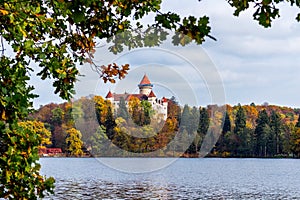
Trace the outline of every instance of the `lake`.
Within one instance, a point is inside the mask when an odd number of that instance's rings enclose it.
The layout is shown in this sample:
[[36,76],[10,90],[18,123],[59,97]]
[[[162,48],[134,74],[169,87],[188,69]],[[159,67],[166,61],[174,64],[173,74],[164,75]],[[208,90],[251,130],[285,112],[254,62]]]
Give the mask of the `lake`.
[[[42,174],[49,176],[53,176],[56,180],[56,194],[47,199],[300,199],[300,160],[294,159],[237,159],[205,158],[198,159],[194,158],[187,159],[181,158],[173,162],[168,166],[154,172],[142,173],[134,173],[122,172],[107,166],[97,159],[91,158],[41,158],[40,162],[42,165]],[[143,162],[138,162],[139,167],[143,167],[141,163],[148,166],[148,162],[155,163],[160,163],[168,158],[104,158],[110,161],[117,160],[117,162],[135,165],[137,160]]]

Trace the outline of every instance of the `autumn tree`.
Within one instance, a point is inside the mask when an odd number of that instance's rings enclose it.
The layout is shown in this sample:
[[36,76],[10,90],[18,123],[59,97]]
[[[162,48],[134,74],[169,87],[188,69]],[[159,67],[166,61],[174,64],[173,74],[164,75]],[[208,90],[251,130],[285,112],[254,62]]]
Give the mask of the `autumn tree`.
[[44,123],[37,121],[25,121],[17,123],[22,127],[27,130],[29,130],[34,133],[40,137],[41,137],[41,142],[39,147],[41,148],[45,148],[46,146],[51,144],[51,132],[45,127]]
[[39,172],[41,166],[39,162],[37,162],[38,158],[38,149],[44,142],[48,143],[47,140],[48,131],[44,129],[43,125],[38,122],[18,122],[6,125],[1,120],[0,125],[1,136],[0,134],[0,154],[1,158],[0,161],[1,169],[0,184],[1,182],[0,191],[1,199],[24,199],[24,197],[31,199],[41,198],[45,196],[45,190],[53,194],[53,188],[54,180],[52,177],[45,179],[43,177]]
[[83,155],[82,146],[83,148],[83,143],[81,139],[82,135],[81,135],[80,131],[79,131],[74,128],[72,128],[66,131],[67,135],[66,140],[67,147],[67,151],[70,156],[77,156],[75,157],[81,156]]
[[[110,101],[104,99],[103,97],[99,96],[95,96],[93,99],[95,106],[94,105],[95,111],[94,111],[96,114],[97,120],[99,124],[100,125],[104,125],[107,117],[108,110],[109,106],[111,108],[112,106]],[[111,112],[113,112],[112,109]]]
[[141,113],[140,100],[136,97],[131,97],[129,100],[128,104],[129,112],[131,116],[132,121],[136,124],[139,125],[140,125],[141,121]]

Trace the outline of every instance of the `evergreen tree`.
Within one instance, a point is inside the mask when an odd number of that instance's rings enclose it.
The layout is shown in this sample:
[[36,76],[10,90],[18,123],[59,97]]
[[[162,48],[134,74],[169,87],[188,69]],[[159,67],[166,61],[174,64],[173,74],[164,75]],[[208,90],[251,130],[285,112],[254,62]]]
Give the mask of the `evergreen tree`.
[[186,104],[183,109],[181,116],[180,128],[181,132],[184,128],[185,129],[188,131],[188,127],[190,126],[190,109],[188,105]]
[[190,113],[190,117],[189,122],[190,124],[188,128],[188,132],[191,134],[195,133],[197,131],[198,127],[200,114],[198,108],[194,106],[191,111]]
[[291,138],[291,150],[294,156],[298,157],[299,159],[300,155],[300,128],[296,127],[292,133]]
[[235,142],[232,142],[230,141],[233,140],[235,141],[235,137],[232,137],[231,128],[231,123],[229,115],[227,111],[226,110],[225,115],[223,122],[223,125],[222,132],[219,138],[217,143],[216,144],[216,148],[217,152],[221,153],[227,151],[228,148],[232,149],[233,152],[236,148],[236,146],[231,145],[231,143],[235,144]]
[[236,145],[237,149],[236,153],[240,155],[243,154],[244,154],[249,150],[248,148],[249,138],[248,131],[245,131],[246,127],[246,115],[244,109],[239,105],[236,115],[235,120],[234,134],[237,139],[236,141],[237,143]]
[[226,134],[226,133],[231,131],[231,123],[229,115],[227,111],[226,111],[225,115],[224,120],[222,131],[222,134]]
[[298,120],[296,124],[296,127],[299,128],[300,128],[300,114],[299,112]]
[[258,117],[256,121],[257,124],[255,129],[254,136],[253,141],[254,139],[254,152],[255,156],[263,157],[266,156],[267,141],[267,137],[269,133],[270,129],[269,128],[269,117],[266,111],[267,110],[262,110],[261,112],[260,110]]
[[119,107],[117,111],[117,116],[120,117],[121,117],[127,121],[129,117],[129,115],[126,105],[125,101],[123,97],[121,97],[119,103]]
[[144,100],[142,101],[141,102],[141,107],[142,109],[140,115],[141,115],[140,120],[141,118],[140,124],[141,126],[148,125],[151,123],[151,115],[153,111],[152,110],[152,106],[150,102]]
[[114,129],[116,126],[116,125],[113,115],[111,106],[110,105],[107,109],[107,113],[105,122],[106,134],[110,140],[111,139],[112,139],[114,135]]
[[241,135],[246,127],[246,115],[244,110],[240,105],[239,107],[235,118],[235,122],[234,133],[238,135]]
[[282,123],[279,114],[274,111],[272,111],[270,122],[271,133],[269,137],[270,140],[269,145],[270,143],[270,147],[269,151],[272,155],[281,153],[282,149]]
[[207,133],[209,126],[210,122],[209,115],[207,109],[203,107],[204,108],[200,108],[200,114],[198,127],[197,132],[203,135],[205,135]]
[[209,128],[210,121],[209,116],[207,109],[203,107],[204,108],[199,108],[199,120],[198,125],[196,138],[195,139],[197,151],[200,151],[202,141],[207,132]]
[[96,156],[105,155],[105,151],[110,147],[107,146],[109,146],[107,142],[106,141],[108,138],[106,134],[106,130],[104,126],[102,125],[98,127],[95,133],[93,133],[87,141],[87,145],[89,145],[91,149],[90,152],[93,156]]

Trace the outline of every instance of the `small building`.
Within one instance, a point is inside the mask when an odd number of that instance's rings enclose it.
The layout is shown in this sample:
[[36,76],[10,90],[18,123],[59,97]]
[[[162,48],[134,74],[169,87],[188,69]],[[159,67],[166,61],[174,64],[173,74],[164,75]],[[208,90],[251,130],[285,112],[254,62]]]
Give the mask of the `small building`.
[[62,154],[62,152],[61,148],[39,148],[39,155],[42,156],[47,157],[47,156],[51,157],[56,156],[61,156]]

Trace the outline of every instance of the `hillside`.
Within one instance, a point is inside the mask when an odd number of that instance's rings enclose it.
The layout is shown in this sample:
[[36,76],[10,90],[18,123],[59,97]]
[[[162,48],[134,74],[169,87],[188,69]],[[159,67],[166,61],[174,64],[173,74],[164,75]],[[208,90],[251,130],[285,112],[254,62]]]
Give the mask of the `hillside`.
[[214,105],[199,108],[186,106],[180,107],[173,99],[168,102],[168,117],[165,123],[155,115],[155,112],[146,109],[144,102],[137,101],[128,108],[119,108],[118,112],[114,113],[111,103],[99,96],[91,98],[84,97],[73,103],[49,104],[41,107],[31,115],[30,119],[43,122],[50,131],[52,144],[47,147],[60,148],[69,155],[73,155],[70,146],[70,139],[66,144],[66,138],[70,137],[70,129],[75,128],[78,132],[78,139],[82,140],[82,145],[77,147],[89,152],[94,156],[178,156],[183,155],[187,157],[203,154],[206,147],[210,156],[227,157],[251,157],[298,156],[300,151],[299,109],[272,105],[228,105],[221,107]]

